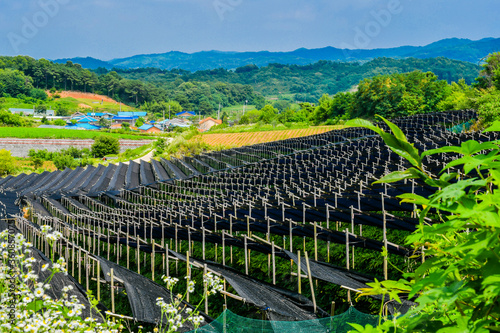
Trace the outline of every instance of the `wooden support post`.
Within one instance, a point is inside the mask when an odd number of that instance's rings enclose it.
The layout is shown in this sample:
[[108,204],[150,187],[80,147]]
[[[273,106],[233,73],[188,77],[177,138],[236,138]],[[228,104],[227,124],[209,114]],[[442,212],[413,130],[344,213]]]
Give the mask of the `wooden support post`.
[[165,249],[166,253],[164,254],[164,258],[166,261],[166,276],[170,276],[169,263],[169,247],[168,243],[166,244],[165,245]]
[[101,271],[100,266],[100,262],[98,259],[97,264],[97,300],[100,301],[100,277]]
[[89,291],[90,287],[89,286],[89,260],[88,255],[89,254],[85,253],[84,261],[85,265],[86,283],[86,291]]
[[273,285],[277,284],[276,283],[276,273],[275,258],[274,241],[272,243],[272,267],[273,281]]
[[301,262],[300,251],[298,251],[298,257],[297,268],[298,286],[298,293],[301,294]]
[[81,280],[81,248],[79,248],[78,255],[78,280],[80,284],[82,283]]
[[308,256],[307,251],[305,253],[305,258],[308,272],[309,282],[311,290],[312,300],[313,302],[314,312],[315,314],[317,310],[316,301],[313,283]]
[[155,281],[155,241],[153,238],[152,245],[151,262],[152,280],[153,281]]
[[314,222],[314,239],[315,255],[315,259],[317,262],[318,258],[318,250],[317,233],[317,222]]
[[112,313],[115,313],[115,307],[114,290],[114,272],[112,267],[110,270],[110,279],[111,297],[112,309]]
[[248,260],[247,243],[247,235],[244,235],[244,251],[245,269],[245,274],[248,275]]
[[[189,285],[189,282],[191,278],[190,265],[189,258],[190,254],[189,251],[187,251],[186,256],[186,262],[187,266],[186,269],[187,285]],[[189,302],[189,297],[190,293],[188,291],[187,293],[187,302]]]
[[225,232],[223,229],[222,234],[222,263],[224,267],[225,265]]
[[141,255],[140,250],[141,244],[140,239],[138,234],[137,237],[137,252],[136,250],[137,258],[137,274],[141,274]]
[[335,301],[332,301],[331,304],[331,315],[333,318],[335,311]]
[[[208,287],[206,282],[204,280],[204,286],[205,304],[205,313],[208,314],[208,295],[209,297],[208,291]],[[203,272],[204,278],[207,274],[207,264],[204,264],[204,274]]]
[[202,259],[205,260],[205,252],[206,254],[205,249],[205,229],[206,228],[202,227]]

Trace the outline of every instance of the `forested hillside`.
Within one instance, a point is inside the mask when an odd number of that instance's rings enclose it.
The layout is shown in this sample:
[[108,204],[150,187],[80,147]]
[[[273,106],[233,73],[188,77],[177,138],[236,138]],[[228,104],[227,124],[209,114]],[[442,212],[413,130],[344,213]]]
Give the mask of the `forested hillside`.
[[97,74],[69,61],[64,64],[57,64],[44,59],[37,60],[26,56],[17,56],[15,57],[0,57],[0,95],[4,97],[16,97],[27,103],[40,103],[47,99],[47,95],[44,90],[73,90],[103,94],[125,103],[139,107],[157,102],[176,101],[179,108],[187,110],[194,110],[205,114],[217,108],[219,103],[226,105],[244,104],[246,100],[250,103],[263,103],[264,98],[260,94],[256,94],[250,86],[241,84],[191,81],[186,83],[178,74],[174,85],[155,85],[149,82],[125,78],[115,72]]
[[260,68],[255,65],[249,65],[238,68],[234,71],[222,69],[199,71],[193,73],[181,70],[163,70],[152,68],[144,68],[132,70],[116,70],[120,75],[129,79],[136,79],[150,82],[158,86],[168,87],[169,90],[174,89],[183,81],[195,81],[208,82],[230,84],[239,83],[252,86],[254,90],[265,96],[285,94],[295,94],[295,100],[309,102],[316,102],[324,94],[331,94],[352,89],[363,79],[379,75],[410,72],[416,70],[425,72],[430,71],[436,74],[439,79],[445,80],[449,83],[463,79],[469,84],[473,82],[478,75],[480,67],[470,63],[443,58],[423,59],[412,58],[399,60],[387,58],[379,58],[362,64],[355,62],[346,62],[320,61],[314,64],[302,66],[294,65],[271,64]]
[[[223,69],[200,71],[192,73],[184,70],[161,70],[152,68],[109,71],[103,68],[95,71],[90,71],[68,60],[65,64],[57,64],[44,59],[37,60],[24,56],[0,57],[0,94],[4,97],[16,97],[26,104],[39,104],[48,98],[44,90],[74,90],[86,92],[93,92],[109,96],[119,101],[157,113],[168,109],[165,103],[169,103],[172,111],[191,110],[204,115],[210,115],[218,109],[219,105],[226,106],[249,104],[261,109],[265,104],[265,97],[281,100],[315,103],[325,94],[332,95],[342,91],[355,90],[361,80],[377,76],[416,71],[436,73],[437,79],[449,82],[458,82],[462,78],[466,84],[473,83],[481,68],[473,64],[444,58],[426,59],[417,59],[413,58],[398,60],[387,58],[379,58],[363,64],[322,61],[306,66],[274,64],[260,68],[252,64],[238,68],[234,71]],[[285,107],[276,106],[280,111]]]

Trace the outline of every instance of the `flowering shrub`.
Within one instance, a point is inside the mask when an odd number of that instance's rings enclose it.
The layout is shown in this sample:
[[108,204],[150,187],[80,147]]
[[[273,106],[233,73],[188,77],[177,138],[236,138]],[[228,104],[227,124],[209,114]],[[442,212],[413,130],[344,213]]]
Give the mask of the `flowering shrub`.
[[[2,258],[0,265],[0,332],[57,333],[83,332],[88,333],[117,333],[122,331],[122,324],[103,319],[105,323],[98,323],[95,318],[82,319],[81,315],[85,305],[81,304],[76,295],[69,295],[73,287],[69,285],[62,288],[62,298],[54,300],[45,293],[50,287],[50,282],[56,273],[68,274],[64,258],[55,259],[55,245],[62,236],[61,232],[53,231],[50,226],[42,226],[41,230],[50,246],[52,262],[41,265],[41,271],[50,272],[50,276],[43,282],[39,282],[39,276],[33,272],[32,264],[37,260],[32,257],[28,257],[32,244],[27,241],[22,234],[13,234],[6,230],[0,233],[0,254]],[[167,322],[160,322],[153,332],[174,332],[183,326],[186,321],[191,322],[195,328],[199,327],[204,319],[197,310],[205,298],[222,290],[223,286],[220,279],[209,272],[204,277],[205,292],[200,302],[194,310],[186,305],[183,301],[187,294],[195,292],[195,281],[187,279],[187,289],[184,295],[178,294],[172,297],[168,305],[161,297],[157,301],[157,305],[161,307],[162,317]],[[173,288],[179,280],[176,278],[163,276],[162,278],[173,296]],[[88,295],[92,309],[96,309],[97,302],[89,290]]]
[[[26,241],[23,235],[10,233],[8,229],[0,233],[0,254],[2,259],[0,263],[0,332],[16,332],[37,333],[48,332],[52,333],[73,332],[97,332],[108,333],[120,332],[120,324],[107,321],[99,324],[95,318],[82,319],[80,316],[85,306],[79,303],[76,295],[68,295],[73,288],[71,285],[62,287],[62,298],[54,300],[45,293],[50,287],[50,282],[56,273],[67,274],[65,258],[59,258],[54,264],[54,253],[52,253],[53,263],[42,265],[41,271],[50,271],[50,276],[43,282],[38,282],[38,275],[33,272],[32,265],[36,259],[32,257],[28,257],[32,244]],[[62,235],[58,232],[51,232],[50,226],[43,226],[42,231],[53,245]]]
[[[185,322],[188,321],[192,323],[195,328],[198,328],[204,319],[199,313],[198,308],[209,295],[222,291],[223,285],[219,277],[215,276],[211,273],[204,274],[203,280],[206,287],[202,298],[194,310],[183,303],[184,299],[188,293],[193,293],[195,289],[195,282],[186,277],[188,281],[187,285],[187,289],[184,295],[178,294],[174,297],[173,289],[178,280],[177,278],[162,276],[163,281],[166,283],[171,295],[170,303],[167,304],[161,297],[157,299],[157,305],[161,307],[162,316],[161,317],[162,320],[159,325],[160,332],[168,333],[173,332],[182,327]],[[155,333],[159,330],[155,328]],[[165,317],[166,322],[163,321]]]

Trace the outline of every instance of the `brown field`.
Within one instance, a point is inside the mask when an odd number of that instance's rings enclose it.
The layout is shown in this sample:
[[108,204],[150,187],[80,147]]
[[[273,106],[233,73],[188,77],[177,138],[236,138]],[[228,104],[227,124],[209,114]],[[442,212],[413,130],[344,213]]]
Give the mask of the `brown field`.
[[[118,104],[118,102],[107,96],[90,93],[79,92],[73,91],[64,91],[55,93],[61,96],[61,98],[71,97],[77,99],[88,99],[107,102],[114,103]],[[48,91],[46,91],[49,96],[53,95]]]
[[254,132],[234,133],[201,134],[201,140],[211,146],[237,147],[287,139],[307,136],[322,133],[340,128],[339,126],[322,126],[318,127],[312,127],[305,129],[297,129],[273,131]]

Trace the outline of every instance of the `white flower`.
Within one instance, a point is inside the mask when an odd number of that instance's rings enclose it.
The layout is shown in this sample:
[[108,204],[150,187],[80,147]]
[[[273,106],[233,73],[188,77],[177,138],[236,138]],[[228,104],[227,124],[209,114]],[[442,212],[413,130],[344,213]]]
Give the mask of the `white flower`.
[[47,225],[43,225],[42,227],[41,225],[41,229],[42,233],[46,233],[52,229],[51,227]]
[[34,293],[35,296],[38,297],[42,297],[44,294],[44,289],[40,288],[37,288]]

